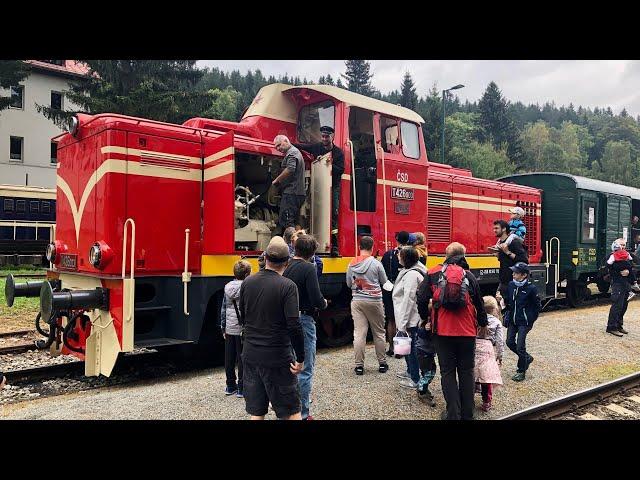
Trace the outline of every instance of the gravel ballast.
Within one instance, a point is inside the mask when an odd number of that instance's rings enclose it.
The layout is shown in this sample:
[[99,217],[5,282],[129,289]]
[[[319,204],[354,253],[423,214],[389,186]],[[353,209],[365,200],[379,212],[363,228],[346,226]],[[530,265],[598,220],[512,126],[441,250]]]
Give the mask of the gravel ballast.
[[[535,358],[524,382],[515,384],[511,379],[516,367],[517,356],[506,348],[502,370],[504,385],[494,391],[493,410],[488,413],[476,412],[477,419],[496,418],[532,405],[640,370],[640,301],[631,301],[625,320],[625,328],[631,332],[620,339],[604,332],[609,305],[605,304],[579,309],[561,308],[555,311],[543,313],[528,337],[528,350]],[[243,399],[224,396],[225,377],[223,367],[211,370],[177,375],[165,379],[32,400],[0,406],[0,419],[247,419]],[[415,392],[399,386],[396,374],[406,369],[404,359],[389,359],[390,369],[386,374],[379,374],[372,344],[366,346],[365,375],[356,377],[353,372],[353,352],[351,347],[318,351],[311,408],[312,415],[317,419],[438,419],[444,407],[440,384],[439,370],[431,387],[436,400],[436,407],[430,407],[419,401]],[[276,418],[271,411],[267,418]],[[478,395],[475,404],[482,403]]]

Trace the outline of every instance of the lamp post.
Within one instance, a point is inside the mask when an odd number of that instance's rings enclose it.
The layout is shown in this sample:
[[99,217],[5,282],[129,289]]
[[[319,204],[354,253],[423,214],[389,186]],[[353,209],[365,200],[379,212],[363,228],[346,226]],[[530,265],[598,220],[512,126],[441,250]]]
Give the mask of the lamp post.
[[465,87],[461,83],[448,89],[442,90],[442,123],[441,146],[441,163],[445,163],[445,111],[446,95],[448,91],[459,89]]

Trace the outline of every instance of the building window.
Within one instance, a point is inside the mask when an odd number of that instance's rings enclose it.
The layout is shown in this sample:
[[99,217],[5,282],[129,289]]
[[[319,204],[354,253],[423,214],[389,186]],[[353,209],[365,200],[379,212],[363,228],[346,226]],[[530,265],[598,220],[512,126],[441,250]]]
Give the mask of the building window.
[[51,142],[51,156],[50,160],[51,164],[57,164],[57,143],[55,142]]
[[50,203],[47,201],[42,201],[41,203],[41,207],[42,213],[50,213]]
[[24,141],[23,137],[18,137],[10,136],[10,160],[23,161],[23,151]]
[[38,213],[39,211],[39,201],[35,200],[37,201],[30,201],[30,212],[33,213]]
[[46,63],[48,63],[60,66],[65,66],[65,60],[40,60]]
[[17,200],[16,203],[16,212],[20,213],[24,213],[26,210],[26,201],[24,200]]
[[14,200],[12,199],[4,199],[4,203],[3,208],[5,212],[13,212],[14,208]]
[[416,159],[420,158],[420,152],[418,126],[415,124],[403,121],[401,123],[402,150],[405,157]]
[[63,108],[63,94],[60,92],[51,91],[51,109],[56,110],[62,110]]
[[24,109],[24,86],[19,85],[17,86],[11,86],[10,89],[11,99],[10,104],[10,108],[20,109]]

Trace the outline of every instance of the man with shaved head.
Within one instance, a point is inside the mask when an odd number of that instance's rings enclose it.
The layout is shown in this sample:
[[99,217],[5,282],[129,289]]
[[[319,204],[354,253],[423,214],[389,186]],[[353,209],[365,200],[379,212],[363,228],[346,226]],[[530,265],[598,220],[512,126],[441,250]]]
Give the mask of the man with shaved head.
[[283,188],[279,208],[279,214],[278,225],[282,233],[286,228],[295,226],[299,215],[300,209],[305,200],[306,194],[304,180],[305,166],[303,157],[299,149],[292,145],[288,138],[284,135],[277,135],[274,139],[274,147],[284,155],[281,165],[282,171],[277,178],[273,180],[272,185]]

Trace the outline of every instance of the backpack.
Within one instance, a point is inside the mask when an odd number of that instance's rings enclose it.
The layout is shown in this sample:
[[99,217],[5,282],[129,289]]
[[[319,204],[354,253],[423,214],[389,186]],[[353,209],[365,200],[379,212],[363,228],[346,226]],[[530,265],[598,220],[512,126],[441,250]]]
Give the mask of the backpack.
[[469,301],[469,281],[464,270],[461,266],[453,264],[445,264],[442,268],[433,296],[434,300],[434,307],[438,308],[442,307],[449,310],[457,310],[466,306]]

